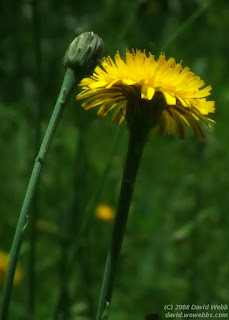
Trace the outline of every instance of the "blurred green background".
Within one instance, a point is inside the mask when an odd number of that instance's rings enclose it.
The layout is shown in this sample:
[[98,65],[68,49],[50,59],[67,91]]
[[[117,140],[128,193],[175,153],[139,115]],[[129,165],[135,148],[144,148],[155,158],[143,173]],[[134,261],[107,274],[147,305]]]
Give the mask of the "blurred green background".
[[[211,131],[206,128],[206,140],[199,140],[192,136],[191,130],[186,128],[187,138],[182,141],[175,137],[151,135],[146,147],[138,176],[117,276],[111,309],[110,319],[144,319],[145,314],[156,312],[165,317],[164,304],[224,304],[229,302],[229,201],[228,197],[229,181],[228,119],[229,115],[228,60],[229,5],[227,0],[210,2],[202,0],[127,0],[41,1],[4,1],[0,4],[1,26],[0,74],[0,152],[1,156],[0,177],[0,250],[9,251],[22,202],[40,140],[46,128],[65,72],[62,63],[62,57],[73,38],[83,32],[94,31],[104,40],[104,55],[114,55],[118,49],[123,54],[127,48],[145,49],[158,56],[161,51],[188,66],[208,84],[213,86],[211,99],[216,101],[215,125]],[[100,219],[95,214],[95,208],[100,202],[116,208],[127,143],[128,132],[124,124],[119,127],[111,122],[111,115],[103,119],[96,115],[96,108],[85,112],[75,100],[77,89],[66,109],[57,131],[45,164],[20,255],[20,264],[23,270],[23,277],[19,285],[14,287],[9,319],[16,320],[33,319],[94,319],[98,302],[103,272],[113,221]],[[29,258],[31,235],[36,235],[36,253],[35,280],[31,281]],[[31,286],[35,288],[36,316],[32,317],[33,303]],[[30,227],[33,215],[37,216],[36,232]],[[0,297],[3,288],[0,283]]]

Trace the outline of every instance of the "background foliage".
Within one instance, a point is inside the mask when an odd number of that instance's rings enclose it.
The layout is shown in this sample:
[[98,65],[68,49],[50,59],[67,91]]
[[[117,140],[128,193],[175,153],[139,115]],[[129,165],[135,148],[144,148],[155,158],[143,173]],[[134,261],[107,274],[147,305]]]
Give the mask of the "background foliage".
[[[1,74],[0,91],[0,150],[1,156],[0,177],[0,250],[9,251],[20,208],[40,139],[47,125],[63,76],[62,58],[70,42],[76,36],[85,31],[93,31],[103,38],[105,46],[105,55],[112,55],[118,50],[123,54],[126,48],[146,49],[157,55],[163,50],[167,56],[180,60],[213,87],[213,98],[216,102],[216,124],[210,132],[206,130],[206,140],[196,140],[187,129],[187,140],[179,141],[177,137],[159,137],[155,134],[151,136],[145,150],[135,190],[111,308],[111,319],[143,319],[146,313],[157,311],[164,317],[164,305],[169,303],[178,304],[198,304],[229,303],[229,254],[227,247],[229,236],[228,197],[229,179],[228,122],[228,53],[229,11],[228,0],[216,1],[209,4],[203,0],[148,0],[130,1],[100,0],[95,3],[89,0],[79,1],[34,1],[2,2],[0,6],[2,31],[0,69]],[[94,319],[112,225],[112,221],[99,220],[94,214],[97,203],[106,203],[115,208],[117,203],[127,139],[127,131],[124,125],[118,127],[108,120],[97,117],[96,110],[84,111],[73,97],[62,119],[43,170],[38,192],[31,214],[37,214],[36,287],[36,319],[55,319],[55,310],[69,311],[68,319]],[[31,319],[28,303],[30,294],[28,264],[30,247],[31,227],[29,223],[19,259],[24,271],[23,282],[14,288],[10,319]]]

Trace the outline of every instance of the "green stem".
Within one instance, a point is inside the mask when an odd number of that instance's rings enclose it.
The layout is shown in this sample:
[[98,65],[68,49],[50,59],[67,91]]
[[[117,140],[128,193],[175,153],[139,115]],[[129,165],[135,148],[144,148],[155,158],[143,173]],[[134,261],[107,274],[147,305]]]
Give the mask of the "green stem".
[[37,156],[30,179],[25,196],[21,211],[15,233],[11,249],[9,264],[3,290],[3,296],[2,307],[0,317],[1,320],[6,320],[8,316],[8,312],[10,301],[11,294],[14,275],[18,257],[20,250],[23,236],[23,232],[27,224],[28,216],[31,203],[38,181],[40,174],[42,168],[50,145],[56,129],[60,119],[63,112],[64,107],[76,83],[76,77],[74,71],[71,69],[67,69],[65,75],[63,83],[52,115],[47,129],[40,149]]
[[134,185],[136,178],[148,131],[142,130],[144,132],[137,132],[130,129],[129,134],[129,141],[127,154],[125,166],[123,174],[118,206],[112,233],[111,241],[106,263],[103,280],[99,304],[96,320],[100,320],[106,308],[108,302],[110,304],[111,300],[116,270],[121,249],[126,226],[132,196],[134,189]]

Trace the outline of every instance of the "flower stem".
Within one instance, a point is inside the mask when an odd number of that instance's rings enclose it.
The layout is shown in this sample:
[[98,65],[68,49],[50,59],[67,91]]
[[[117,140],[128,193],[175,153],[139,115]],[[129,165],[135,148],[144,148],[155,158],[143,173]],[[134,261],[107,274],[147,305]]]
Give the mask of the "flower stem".
[[28,217],[30,207],[40,174],[42,168],[50,145],[56,129],[63,112],[64,107],[74,87],[77,82],[76,75],[72,69],[68,68],[66,71],[63,83],[55,106],[47,129],[41,146],[36,159],[27,189],[20,214],[12,244],[8,268],[3,290],[3,295],[2,306],[0,316],[0,320],[6,320],[8,316],[8,312],[10,301],[11,294],[14,275],[18,257],[20,251],[23,235],[24,229],[26,228]]
[[146,140],[148,132],[148,130],[143,129],[141,132],[130,129],[129,132],[129,141],[128,148],[123,176],[119,198],[119,201],[114,224],[112,233],[110,246],[107,257],[103,280],[99,304],[96,320],[102,320],[104,312],[111,301],[114,282],[115,275],[124,235],[130,206],[136,178],[141,158]]

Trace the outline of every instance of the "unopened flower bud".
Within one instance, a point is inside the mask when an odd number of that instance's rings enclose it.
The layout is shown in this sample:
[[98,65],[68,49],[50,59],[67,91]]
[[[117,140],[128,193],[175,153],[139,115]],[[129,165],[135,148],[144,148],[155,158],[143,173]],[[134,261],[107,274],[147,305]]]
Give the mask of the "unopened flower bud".
[[73,40],[67,50],[65,55],[63,59],[63,63],[66,68],[70,68],[74,70],[79,72],[83,72],[83,77],[92,73],[98,62],[98,60],[102,58],[103,54],[103,41],[100,37],[92,32],[87,32],[80,35]]

